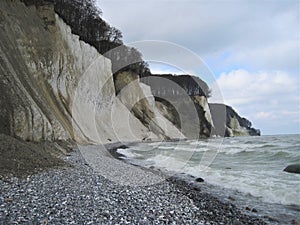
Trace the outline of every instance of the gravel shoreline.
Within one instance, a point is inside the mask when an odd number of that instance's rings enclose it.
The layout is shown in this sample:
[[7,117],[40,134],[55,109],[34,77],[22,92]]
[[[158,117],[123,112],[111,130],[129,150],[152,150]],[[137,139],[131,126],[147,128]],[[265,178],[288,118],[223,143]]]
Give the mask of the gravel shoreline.
[[[171,178],[150,186],[130,185],[121,185],[106,178],[97,172],[86,160],[81,154],[78,148],[64,159],[73,166],[62,168],[52,169],[20,179],[14,178],[7,180],[0,180],[0,224],[267,224],[261,219],[246,215],[230,203],[222,203],[216,198],[186,183],[175,178]],[[98,158],[99,162],[106,162],[110,159],[109,163],[116,167],[122,171],[124,163],[113,158],[109,155],[102,155]],[[146,178],[152,172],[126,164]]]

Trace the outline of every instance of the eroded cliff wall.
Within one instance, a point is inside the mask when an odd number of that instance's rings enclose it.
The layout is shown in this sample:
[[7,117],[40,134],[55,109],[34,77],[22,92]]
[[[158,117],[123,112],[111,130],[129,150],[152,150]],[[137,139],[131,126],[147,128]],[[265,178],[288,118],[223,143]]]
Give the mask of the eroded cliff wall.
[[[72,135],[71,122],[63,105],[69,103],[62,100],[56,88],[61,85],[57,78],[64,68],[63,64],[68,62],[68,60],[73,60],[67,50],[64,54],[59,54],[65,49],[63,42],[56,42],[59,33],[54,25],[47,29],[39,15],[40,12],[33,7],[26,7],[18,1],[0,1],[0,40],[0,49],[1,103],[1,112],[2,118],[1,129],[4,133],[24,139],[29,140],[38,141],[42,139],[48,140],[70,138]],[[47,12],[52,10],[50,5],[48,10],[43,9],[46,13],[48,18],[55,22],[55,15]]]
[[211,116],[210,110],[208,105],[207,98],[211,93],[207,84],[199,78],[194,76],[188,75],[154,74],[154,75],[143,77],[142,81],[151,87],[152,93],[155,97],[157,107],[163,116],[173,123],[187,138],[202,138],[214,136],[214,125]]
[[[54,0],[25,1],[27,6],[20,0],[13,1],[3,0],[0,3],[0,112],[0,133],[30,141],[57,140],[73,140],[79,143],[105,143],[119,141],[125,141],[158,140],[176,138],[190,138],[209,137],[215,135],[225,136],[244,135],[257,135],[259,132],[253,128],[248,120],[242,118],[231,108],[226,106],[221,117],[217,112],[218,105],[209,105],[207,99],[210,95],[210,91],[206,83],[197,77],[186,75],[179,76],[167,75],[152,75],[145,77],[130,70],[121,70],[112,74],[112,64],[110,60],[99,53],[99,50],[84,42],[81,37],[73,34],[73,30],[55,13]],[[220,123],[220,118],[225,118]]]
[[260,134],[260,130],[253,128],[251,123],[248,119],[240,117],[238,114],[232,107],[222,104],[214,103],[210,103],[209,106],[214,124],[215,124],[215,131],[217,135],[222,136],[259,136]]
[[[2,0],[0,4],[0,87],[1,92],[0,103],[0,132],[26,140],[37,141],[46,140],[71,139],[81,143],[105,143],[113,141],[135,141],[150,138],[154,139],[165,138],[174,138],[181,135],[180,132],[170,137],[166,135],[166,130],[157,123],[156,129],[161,131],[164,135],[148,127],[139,119],[134,111],[127,107],[124,100],[130,98],[128,94],[123,93],[120,97],[116,97],[114,83],[112,76],[110,60],[99,54],[97,50],[79,39],[77,35],[72,34],[71,29],[55,14],[53,3],[45,1],[42,5],[25,6],[21,1]],[[150,107],[148,100],[144,99],[141,107],[146,110],[155,111],[155,109]],[[140,88],[140,93],[147,89],[146,85],[141,87],[138,82],[136,86]]]
[[143,78],[143,82],[151,86],[152,92],[155,97],[157,107],[165,118],[166,118],[182,131],[184,135],[190,138],[208,137],[217,136],[239,136],[260,135],[260,131],[252,127],[252,125],[250,121],[238,115],[232,107],[222,104],[209,104],[208,101],[211,92],[208,86],[204,81],[197,77],[189,75],[156,74]]

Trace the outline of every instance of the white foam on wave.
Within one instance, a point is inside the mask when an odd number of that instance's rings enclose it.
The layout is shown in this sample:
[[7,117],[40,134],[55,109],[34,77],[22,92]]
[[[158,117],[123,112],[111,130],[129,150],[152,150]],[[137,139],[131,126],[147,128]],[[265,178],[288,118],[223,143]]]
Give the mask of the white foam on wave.
[[154,146],[158,146],[163,142],[150,142],[152,143],[148,143],[145,145]]
[[[205,145],[201,145],[197,146],[195,142],[192,146],[184,148],[180,147],[176,147],[179,149],[187,151],[202,152],[210,151],[211,150],[218,151],[219,153],[223,153],[231,155],[243,152],[253,152],[258,150],[256,149],[250,148],[249,146],[245,145],[246,146],[240,145],[241,146],[225,144],[208,143]],[[198,147],[193,147],[196,146]]]
[[[145,160],[152,165],[166,169],[170,171],[183,172],[202,178],[207,182],[211,184],[230,189],[254,196],[266,203],[276,203],[286,205],[300,205],[300,178],[299,174],[289,174],[282,171],[286,164],[296,163],[300,156],[299,142],[294,140],[295,145],[288,147],[284,144],[285,138],[278,139],[276,143],[272,142],[268,142],[268,137],[262,138],[227,139],[220,147],[220,142],[216,141],[188,141],[184,143],[162,143],[157,148],[153,145],[146,145],[136,146],[134,150],[126,149],[117,150],[118,152],[125,155],[130,158],[137,158],[142,159],[144,149],[156,149],[153,153],[144,155]],[[219,154],[213,164],[208,167],[204,165],[200,165],[204,154],[209,154],[213,150],[217,150]],[[193,158],[189,161],[192,156]]]
[[178,146],[174,149],[178,151],[194,152],[205,152],[210,150],[209,148],[205,147],[198,148],[196,147],[186,147]]
[[159,149],[167,150],[171,150],[175,148],[172,146],[158,146]]
[[145,161],[150,162],[152,162],[155,167],[162,168],[164,168],[170,171],[176,171],[174,172],[182,171],[182,170],[186,165],[187,161],[180,161],[177,159],[171,156],[157,155],[155,156],[150,158]]
[[265,173],[263,172],[255,174],[255,173],[227,170],[218,170],[211,168],[204,170],[202,170],[200,174],[198,168],[189,168],[188,173],[195,176],[201,176],[204,180],[210,184],[220,186],[220,187],[235,190],[241,192],[245,194],[249,194],[255,197],[259,198],[263,201],[267,203],[274,203],[286,205],[300,205],[300,179],[296,180],[288,179],[283,179],[284,176],[290,176],[286,174],[282,174],[282,180],[278,180],[279,177],[274,177],[274,173]]
[[121,154],[128,158],[136,158],[142,155],[139,154],[134,152],[130,149],[128,149],[118,148],[117,151],[117,153]]
[[192,145],[201,146],[207,146],[208,144],[208,142],[194,141],[192,141],[188,144]]

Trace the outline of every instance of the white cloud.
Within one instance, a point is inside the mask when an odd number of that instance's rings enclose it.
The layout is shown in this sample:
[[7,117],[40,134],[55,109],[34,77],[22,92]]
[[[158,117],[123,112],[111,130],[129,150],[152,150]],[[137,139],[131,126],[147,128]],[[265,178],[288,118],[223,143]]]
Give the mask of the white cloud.
[[273,112],[262,112],[264,111],[256,113],[256,118],[261,119],[271,119],[269,118],[273,119],[277,118],[276,114],[275,116]]
[[243,64],[247,63],[258,68],[264,68],[265,70],[269,69],[284,70],[299,70],[300,56],[300,42],[299,38],[292,41],[288,39],[283,41],[277,42],[273,42],[266,45],[255,48],[248,48],[244,49],[244,48],[239,49],[229,57],[226,59],[227,65],[234,64]]
[[222,73],[217,80],[217,84],[221,89],[226,100],[227,101],[232,103],[235,99],[245,99],[244,104],[259,100],[260,101],[266,101],[270,104],[275,104],[274,100],[275,94],[278,97],[282,97],[287,96],[287,92],[289,95],[289,97],[296,95],[299,90],[299,79],[285,72],[281,71],[261,71],[253,73],[242,69],[238,69],[240,70],[235,70],[228,73]]
[[300,133],[300,127],[299,119],[300,113],[300,79],[298,75],[294,76],[285,72],[279,71],[267,71],[251,72],[240,69],[226,73],[222,73],[213,86],[213,96],[210,100],[210,102],[220,102],[221,100],[219,96],[214,97],[214,90],[219,89],[223,95],[224,103],[233,106],[241,115],[249,118],[257,127],[268,132],[276,132],[276,130],[270,130],[270,125],[280,133],[280,130],[289,130],[293,133]]

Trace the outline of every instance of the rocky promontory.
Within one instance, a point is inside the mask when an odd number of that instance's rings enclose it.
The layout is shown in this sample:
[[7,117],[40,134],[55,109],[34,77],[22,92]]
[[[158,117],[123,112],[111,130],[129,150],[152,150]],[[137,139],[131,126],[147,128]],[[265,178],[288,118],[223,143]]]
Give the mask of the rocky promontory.
[[212,103],[208,103],[208,100],[211,95],[211,91],[206,83],[198,77],[190,75],[155,74],[143,77],[142,81],[151,87],[152,94],[155,96],[156,105],[163,115],[167,118],[189,138],[220,136],[222,137],[239,136],[260,136],[260,130],[253,128],[251,122],[247,119],[240,116],[232,107],[222,104]]
[[252,123],[247,119],[242,117],[231,107],[227,105],[223,104],[214,103],[210,103],[209,106],[212,117],[215,127],[215,131],[216,135],[229,137],[234,136],[260,136],[260,130],[252,127]]

